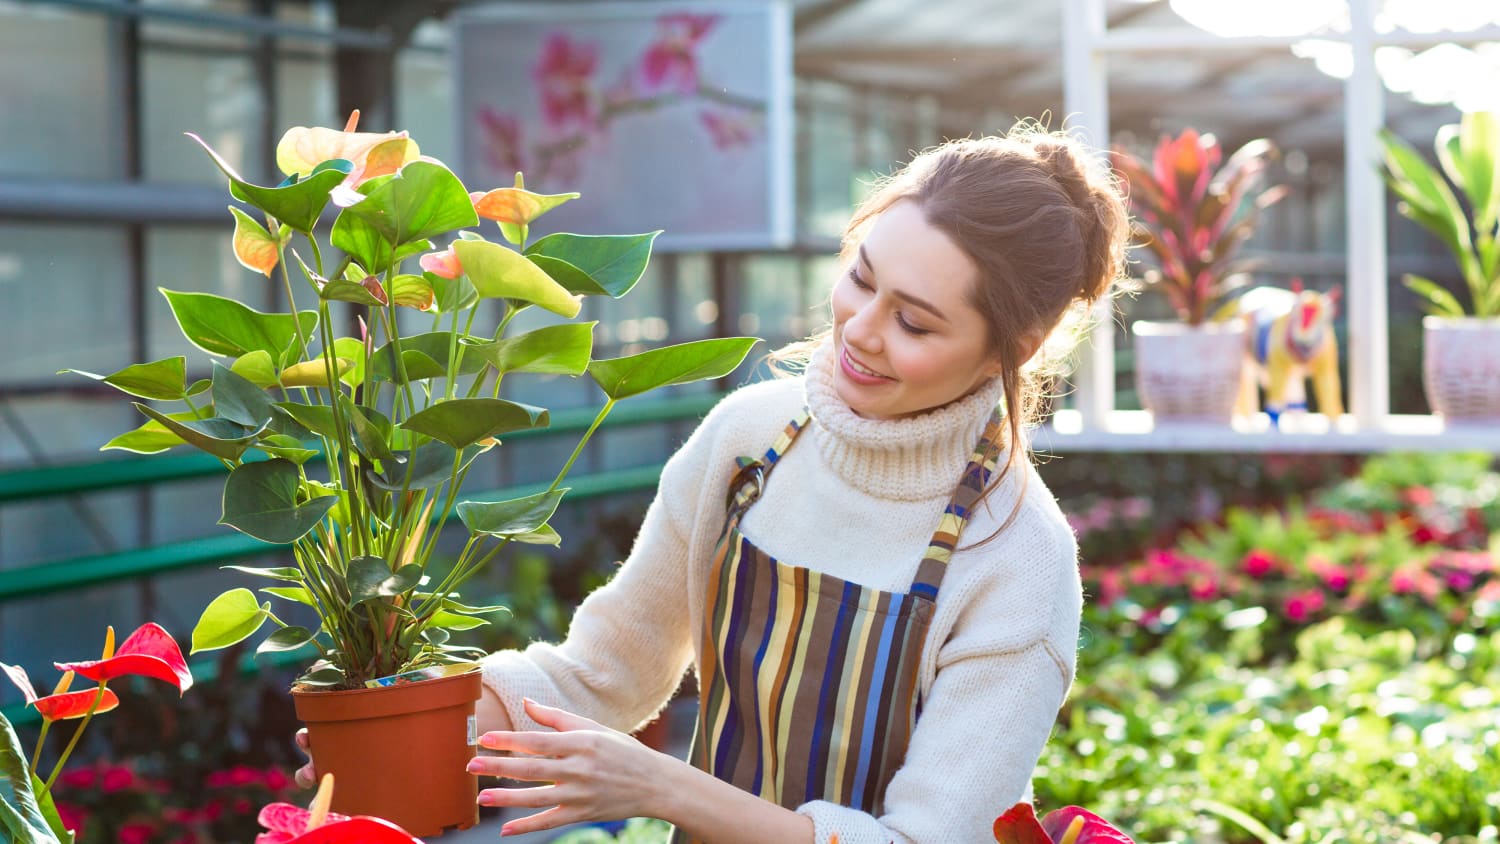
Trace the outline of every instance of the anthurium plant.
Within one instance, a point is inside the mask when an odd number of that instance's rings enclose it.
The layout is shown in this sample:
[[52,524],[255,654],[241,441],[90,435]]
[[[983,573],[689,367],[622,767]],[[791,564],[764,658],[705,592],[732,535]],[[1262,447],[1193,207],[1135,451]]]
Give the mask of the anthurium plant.
[[[1414,274],[1405,274],[1402,281],[1422,298],[1431,314],[1452,317],[1500,317],[1500,112],[1469,112],[1462,115],[1459,123],[1443,125],[1435,135],[1434,146],[1439,168],[1432,167],[1415,148],[1388,130],[1381,130],[1382,174],[1391,191],[1399,198],[1398,211],[1436,235],[1451,252],[1459,267],[1470,299],[1468,310],[1450,291],[1430,279]],[[1450,183],[1467,199],[1467,212]]]
[[1164,135],[1155,146],[1150,162],[1142,161],[1118,145],[1111,152],[1112,163],[1125,177],[1134,218],[1134,238],[1152,254],[1155,265],[1143,275],[1147,288],[1163,292],[1182,321],[1192,325],[1202,324],[1225,295],[1241,284],[1249,263],[1235,258],[1240,246],[1254,231],[1260,211],[1285,196],[1285,187],[1266,185],[1266,168],[1277,152],[1268,139],[1251,140],[1223,161],[1223,147],[1213,135],[1187,128],[1175,138]]
[[995,820],[993,831],[998,844],[1133,844],[1131,839],[1102,818],[1077,806],[1069,806],[1053,811],[1038,820],[1030,803],[1017,803]]
[[423,844],[420,840],[384,819],[365,816],[346,816],[330,811],[335,777],[324,773],[311,807],[306,809],[288,803],[275,803],[265,806],[258,815],[258,821],[267,830],[256,837],[255,844]]
[[[211,358],[210,377],[188,384],[184,356],[130,366],[108,375],[86,374],[136,397],[146,422],[103,446],[148,454],[189,446],[216,456],[226,468],[221,523],[266,542],[290,547],[289,566],[232,568],[265,582],[262,595],[312,608],[318,623],[312,627],[282,622],[268,600],[246,588],[231,589],[209,603],[192,634],[193,651],[228,647],[273,624],[260,652],[313,648],[319,656],[299,682],[312,687],[353,688],[380,677],[465,662],[475,654],[448,642],[450,631],[474,628],[502,607],[463,604],[459,589],[512,542],[558,545],[562,538],[547,524],[568,489],[562,483],[580,452],[618,401],[661,387],[724,376],[740,365],[755,338],[707,339],[610,359],[593,358],[593,322],[577,321],[584,296],[625,296],[643,275],[657,232],[621,235],[552,234],[532,240],[528,227],[539,216],[579,195],[528,192],[519,172],[513,185],[471,192],[443,163],[423,155],[406,132],[359,133],[356,113],[343,130],[297,127],[283,135],[275,156],[287,179],[272,188],[251,184],[195,136],[228,180],[234,226],[233,251],[245,268],[278,280],[285,310],[265,314],[229,297],[185,290],[160,290],[186,338]],[[508,433],[548,426],[549,410],[499,397],[504,379],[534,373],[592,378],[606,397],[597,417],[544,492],[506,501],[465,499],[464,478]],[[431,566],[440,526],[456,514],[470,535],[451,567]],[[558,323],[507,336],[515,315],[534,307],[555,314]],[[352,309],[354,319],[335,320],[334,303]]]
[[[20,743],[11,723],[0,714],[0,834],[0,840],[17,844],[71,844],[75,836],[62,821],[52,795],[53,786],[93,716],[118,708],[118,695],[107,686],[111,680],[131,675],[155,678],[173,685],[183,694],[194,682],[180,650],[172,636],[155,623],[147,623],[128,636],[116,650],[113,627],[107,628],[101,659],[54,664],[63,674],[51,695],[38,696],[24,668],[0,663],[0,670],[21,690],[28,706],[35,707],[43,721],[33,754],[29,758],[21,752]],[[81,719],[44,782],[38,774],[44,743],[54,722]],[[94,687],[72,690],[70,685],[77,676],[96,682]]]

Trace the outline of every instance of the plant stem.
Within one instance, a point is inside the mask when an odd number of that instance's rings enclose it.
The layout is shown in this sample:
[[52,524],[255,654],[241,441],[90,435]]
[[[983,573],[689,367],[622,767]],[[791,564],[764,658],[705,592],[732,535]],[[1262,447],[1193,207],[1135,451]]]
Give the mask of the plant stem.
[[547,490],[548,493],[555,491],[567,474],[585,446],[610,412],[616,403],[616,399],[608,398],[593,422],[580,440],[565,464]]
[[40,760],[42,748],[49,729],[53,720],[44,718],[42,727],[39,733],[31,762],[31,771],[37,771]]
[[104,697],[107,681],[100,681],[95,699],[57,761],[51,774],[42,787],[42,792],[48,792],[59,775],[68,758],[80,739],[82,734],[96,712]]
[[[358,554],[364,554],[366,525],[362,525],[363,515],[359,492],[359,479],[355,472],[351,455],[350,421],[343,418],[343,408],[338,400],[342,394],[335,360],[333,354],[333,341],[329,306],[325,300],[320,300],[319,306],[320,326],[323,336],[322,358],[324,362],[339,455],[329,455],[330,471],[334,469],[335,464],[340,464],[345,481],[343,485],[348,493],[350,527],[349,531],[351,544]],[[340,482],[335,478],[335,485]]]

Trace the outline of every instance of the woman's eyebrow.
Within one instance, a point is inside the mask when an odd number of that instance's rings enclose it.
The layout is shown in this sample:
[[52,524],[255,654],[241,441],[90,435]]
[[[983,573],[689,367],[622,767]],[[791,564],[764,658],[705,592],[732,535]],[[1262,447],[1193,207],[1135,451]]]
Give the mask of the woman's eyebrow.
[[[928,301],[912,294],[898,289],[891,291],[894,296],[914,306],[924,310],[946,323],[951,323],[947,316],[935,305]],[[875,270],[862,243],[858,248],[860,262],[873,274]]]

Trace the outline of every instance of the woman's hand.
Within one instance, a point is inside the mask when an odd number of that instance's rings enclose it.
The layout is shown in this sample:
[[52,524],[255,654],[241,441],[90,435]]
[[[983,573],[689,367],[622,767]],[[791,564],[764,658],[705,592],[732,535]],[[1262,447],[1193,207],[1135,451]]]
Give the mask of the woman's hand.
[[657,789],[670,765],[686,764],[649,748],[627,735],[561,709],[545,706],[528,699],[524,704],[531,719],[558,732],[526,731],[494,731],[480,736],[480,747],[517,754],[509,757],[478,756],[470,762],[468,770],[473,773],[548,784],[528,787],[483,789],[478,796],[481,805],[545,809],[504,824],[501,835],[519,834],[585,821],[616,820],[638,816],[657,817]]
[[310,748],[308,730],[304,727],[298,730],[294,737],[294,741],[299,750],[307,757],[308,761],[294,773],[293,779],[296,785],[302,788],[310,788],[317,784],[317,777]]

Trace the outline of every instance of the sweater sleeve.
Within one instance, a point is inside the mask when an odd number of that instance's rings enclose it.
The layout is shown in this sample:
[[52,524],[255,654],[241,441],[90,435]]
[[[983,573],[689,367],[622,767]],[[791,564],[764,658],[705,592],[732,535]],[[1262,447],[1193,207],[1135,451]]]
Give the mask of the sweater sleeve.
[[883,814],[878,817],[826,801],[807,802],[796,810],[814,820],[815,844],[829,844],[836,834],[839,844],[936,844],[991,840],[993,820],[1026,795],[1032,773],[1066,693],[1068,682],[1050,642],[1043,640],[1015,651],[968,657],[944,667],[937,676],[913,734],[906,759],[887,787]]
[[695,521],[700,500],[699,488],[712,456],[711,415],[665,465],[658,488],[629,556],[609,581],[591,593],[576,610],[564,643],[534,643],[522,651],[503,651],[489,655],[483,662],[483,681],[498,696],[516,729],[540,729],[524,712],[522,697],[568,710],[624,732],[633,730],[654,716],[676,688],[693,657],[692,633],[686,592],[694,581],[689,575]]

